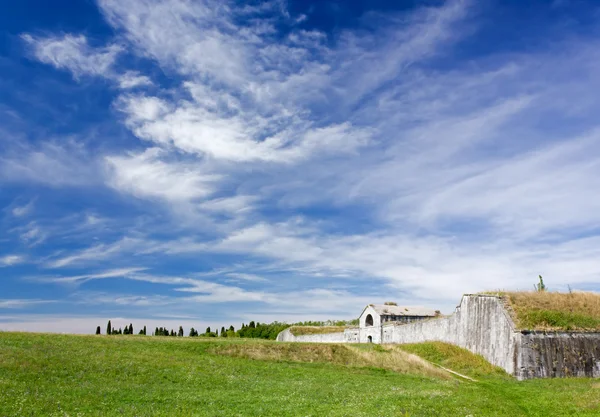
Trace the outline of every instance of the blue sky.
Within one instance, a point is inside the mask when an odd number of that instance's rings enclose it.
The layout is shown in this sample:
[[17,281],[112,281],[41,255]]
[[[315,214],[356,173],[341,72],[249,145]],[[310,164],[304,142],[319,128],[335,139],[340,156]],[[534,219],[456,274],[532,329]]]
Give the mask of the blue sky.
[[291,1],[243,2],[165,0],[27,1],[3,2],[0,27],[0,329],[90,332],[106,323],[203,328],[257,321],[355,318],[365,304],[386,301],[439,308],[449,314],[462,293],[499,289],[530,289],[541,273],[551,289],[600,290],[600,100],[600,7],[594,1]]

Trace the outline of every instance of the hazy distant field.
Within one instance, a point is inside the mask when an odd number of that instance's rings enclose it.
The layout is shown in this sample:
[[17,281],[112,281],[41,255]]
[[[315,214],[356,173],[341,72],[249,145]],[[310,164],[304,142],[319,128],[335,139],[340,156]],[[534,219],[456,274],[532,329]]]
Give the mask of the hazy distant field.
[[388,350],[375,346],[344,346],[293,344],[249,340],[124,336],[76,336],[37,334],[0,333],[0,416],[76,416],[80,415],[135,416],[173,415],[242,416],[592,416],[600,416],[600,380],[582,379],[563,379],[516,382],[472,355],[437,344],[417,345],[406,349],[476,378],[477,383],[459,379],[395,348]]

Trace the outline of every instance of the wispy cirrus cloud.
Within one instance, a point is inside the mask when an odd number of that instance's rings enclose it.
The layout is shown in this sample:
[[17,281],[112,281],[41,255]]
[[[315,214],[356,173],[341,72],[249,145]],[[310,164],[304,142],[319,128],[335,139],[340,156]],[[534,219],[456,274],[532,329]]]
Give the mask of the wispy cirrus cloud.
[[87,38],[83,35],[77,35],[65,34],[61,36],[37,37],[30,34],[23,34],[22,39],[30,46],[35,57],[42,62],[53,66],[58,69],[65,69],[71,71],[74,77],[78,78],[84,75],[92,75],[107,76],[112,73],[112,67],[118,55],[123,49],[121,46],[114,44],[104,47],[96,48],[89,46]]
[[19,205],[12,208],[11,211],[12,215],[16,217],[23,217],[29,215],[34,209],[35,202],[36,201],[32,200],[27,203],[28,204],[23,205]]
[[61,268],[74,265],[90,264],[112,258],[113,259],[118,256],[129,255],[148,248],[150,244],[139,238],[124,237],[117,241],[109,243],[102,243],[76,251],[71,251],[67,256],[59,253],[51,257],[45,262],[45,266],[49,268]]
[[219,179],[219,175],[207,172],[193,163],[185,163],[169,162],[169,156],[159,148],[150,148],[141,153],[128,156],[114,156],[106,157],[106,162],[110,170],[111,186],[118,190],[130,193],[137,197],[160,198],[171,201],[185,201],[199,199],[209,196],[215,190],[215,184]]
[[21,255],[16,255],[12,254],[14,255],[8,255],[0,256],[0,267],[6,267],[16,265],[24,262],[25,261],[25,257]]
[[51,300],[29,299],[0,299],[0,309],[21,309],[37,305],[51,303],[56,302],[56,300]]
[[62,140],[49,140],[34,144],[29,143],[23,140],[11,140],[0,144],[2,151],[0,158],[0,181],[10,183],[38,183],[53,187],[79,187],[98,182],[99,165],[89,154],[83,145],[69,138],[62,138]]
[[96,76],[111,80],[122,90],[129,90],[139,87],[152,86],[153,82],[148,76],[132,70],[120,72],[115,68],[118,57],[124,52],[124,46],[114,43],[106,46],[94,47],[90,45],[87,37],[83,35],[66,34],[46,37],[23,34],[22,39],[29,46],[34,57],[43,63],[51,65],[58,69],[69,71],[77,81],[84,76]]

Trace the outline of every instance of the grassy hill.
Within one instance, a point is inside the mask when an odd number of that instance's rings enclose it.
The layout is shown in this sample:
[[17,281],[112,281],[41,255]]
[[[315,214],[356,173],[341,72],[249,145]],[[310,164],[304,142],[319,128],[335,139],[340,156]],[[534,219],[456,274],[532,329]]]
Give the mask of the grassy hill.
[[[0,416],[168,416],[442,416],[600,416],[600,380],[582,379],[536,380],[517,382],[462,350],[441,344],[409,345],[405,346],[288,344],[262,340],[181,338],[130,336],[80,336],[15,333],[0,333]],[[476,383],[456,377],[408,353],[417,353],[430,361],[478,378]]]
[[501,292],[497,293],[505,300],[513,316],[516,325],[519,329],[560,331],[600,331],[600,294],[588,292],[579,292],[565,293],[545,291],[525,291],[521,292]]

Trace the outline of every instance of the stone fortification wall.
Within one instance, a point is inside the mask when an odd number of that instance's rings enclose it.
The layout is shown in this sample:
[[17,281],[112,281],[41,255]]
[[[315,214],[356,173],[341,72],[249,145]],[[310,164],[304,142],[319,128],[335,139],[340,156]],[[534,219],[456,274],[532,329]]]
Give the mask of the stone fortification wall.
[[556,332],[544,333],[534,332],[530,333],[521,332],[517,344],[518,353],[517,360],[517,367],[515,376],[519,379],[577,376],[584,377],[600,377],[600,333],[578,333]]
[[344,332],[329,333],[323,334],[317,334],[294,336],[289,328],[279,333],[277,337],[277,341],[290,342],[302,342],[325,343],[345,343],[346,341]]

